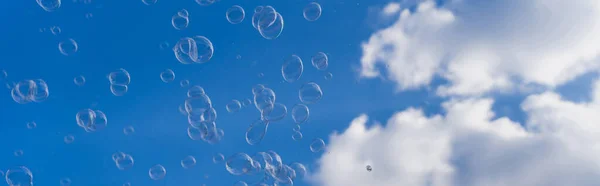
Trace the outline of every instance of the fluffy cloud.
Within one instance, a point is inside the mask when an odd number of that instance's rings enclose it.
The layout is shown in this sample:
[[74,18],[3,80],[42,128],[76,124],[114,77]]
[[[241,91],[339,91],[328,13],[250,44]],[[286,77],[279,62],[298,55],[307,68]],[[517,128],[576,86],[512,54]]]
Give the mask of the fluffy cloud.
[[496,0],[492,1],[470,0],[448,0],[440,8],[432,1],[412,0],[418,6],[414,13],[394,2],[382,10],[383,14],[392,14],[397,11],[401,11],[396,22],[389,27],[375,32],[362,46],[363,50],[361,76],[366,77],[374,77],[384,75],[397,82],[399,90],[413,89],[428,86],[436,76],[448,80],[448,84],[438,88],[438,95],[480,95],[492,91],[510,91],[525,85],[540,85],[551,88],[569,81],[582,74],[600,69],[600,65],[595,60],[600,52],[600,0],[576,0],[572,1],[554,0]]
[[[377,125],[367,128],[368,117],[364,115],[355,119],[347,130],[340,134],[334,134],[330,137],[327,153],[323,155],[319,161],[320,167],[315,174],[315,181],[321,186],[357,185],[397,186],[401,185],[420,186],[563,186],[567,185],[592,186],[600,183],[600,114],[600,81],[596,83],[595,100],[589,103],[575,103],[563,100],[557,93],[549,92],[529,96],[522,104],[522,108],[528,115],[527,123],[522,124],[503,118],[494,119],[494,114],[491,110],[493,99],[472,99],[452,100],[442,104],[447,114],[425,117],[421,110],[411,108],[395,114],[384,127]],[[368,172],[365,167],[370,164],[374,170]]]

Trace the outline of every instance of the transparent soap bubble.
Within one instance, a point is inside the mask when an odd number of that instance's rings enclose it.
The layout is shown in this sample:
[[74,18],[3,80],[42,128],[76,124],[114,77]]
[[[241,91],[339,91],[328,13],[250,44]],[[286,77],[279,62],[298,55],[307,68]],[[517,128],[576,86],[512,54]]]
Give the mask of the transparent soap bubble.
[[303,104],[296,104],[292,109],[292,118],[296,124],[300,124],[306,122],[308,119],[310,115],[309,107]]
[[152,5],[157,3],[157,0],[142,0],[142,4],[143,3],[146,5]]
[[5,179],[8,185],[13,186],[33,186],[33,176],[32,172],[26,167],[24,166],[21,166],[13,168],[7,170],[5,174]]
[[166,170],[162,165],[158,164],[153,166],[149,169],[149,177],[154,180],[158,180],[163,179],[166,175]]
[[181,166],[186,169],[188,169],[194,167],[196,165],[196,161],[195,157],[191,156],[187,156],[181,160]]
[[134,133],[135,131],[134,127],[132,126],[126,126],[125,128],[124,126],[123,133],[126,135],[130,135]]
[[214,154],[213,157],[213,163],[220,163],[224,161],[224,155],[220,153],[216,153],[218,154]]
[[323,94],[323,93],[320,87],[317,83],[313,82],[309,82],[307,83],[302,85],[300,89],[299,90],[299,98],[302,103],[308,104],[312,104],[316,103],[322,98]]
[[238,24],[242,22],[244,20],[245,16],[245,12],[243,8],[241,6],[237,5],[233,5],[233,6],[229,8],[226,12],[226,20],[232,24]]
[[251,145],[255,145],[261,142],[265,135],[266,135],[268,127],[269,122],[264,120],[260,119],[252,123],[249,127],[246,132],[246,142]]
[[75,85],[79,86],[83,86],[85,84],[85,80],[86,81],[84,76],[78,76],[76,77],[75,77],[73,81],[74,81]]
[[299,141],[303,138],[303,134],[298,130],[299,131],[294,131],[293,136],[292,134],[292,139],[296,141]]
[[279,103],[275,103],[273,104],[267,105],[261,112],[261,119],[270,122],[274,122],[282,120],[287,114],[287,107],[283,104]]
[[325,143],[322,139],[318,138],[315,139],[311,142],[310,147],[309,145],[311,151],[314,152],[318,152],[322,151],[325,147]]
[[326,70],[328,66],[328,57],[325,53],[321,52],[319,52],[317,53],[311,57],[311,60],[312,66],[319,70]]
[[236,112],[240,110],[241,109],[241,105],[240,101],[237,100],[233,100],[229,102],[226,106],[226,110],[231,113],[234,112]]
[[48,12],[52,12],[60,8],[61,4],[61,0],[36,0],[37,4],[44,10]]
[[225,163],[227,171],[231,174],[234,175],[242,175],[246,174],[252,170],[254,166],[253,159],[252,161],[251,157],[244,153],[237,153],[233,155],[229,157],[228,157]]
[[284,59],[284,62],[281,69],[282,76],[285,81],[291,83],[297,81],[301,76],[303,72],[303,63],[301,59],[301,58],[296,55],[292,55]]
[[305,7],[303,10],[303,14],[304,18],[308,21],[314,21],[318,20],[321,16],[322,12],[322,8],[320,4],[315,2],[312,2],[305,6]]
[[160,76],[161,80],[162,81],[166,83],[168,83],[174,81],[175,77],[175,75],[174,71],[170,69],[167,69],[162,72],[161,72]]
[[63,138],[65,139],[63,139],[66,144],[69,144],[73,142],[75,138],[74,137],[73,135],[68,135]]
[[69,37],[69,39],[59,42],[58,47],[60,53],[66,56],[69,56],[74,54],[78,51],[79,47],[77,42],[73,39],[70,39]]

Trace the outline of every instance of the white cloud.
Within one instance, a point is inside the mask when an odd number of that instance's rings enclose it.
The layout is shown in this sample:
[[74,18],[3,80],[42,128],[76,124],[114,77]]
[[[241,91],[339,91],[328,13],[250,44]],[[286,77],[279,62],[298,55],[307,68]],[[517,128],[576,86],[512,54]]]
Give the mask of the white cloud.
[[[418,5],[417,11],[411,13],[408,9],[402,9],[398,19],[393,25],[375,32],[368,41],[363,43],[362,69],[361,77],[374,77],[382,75],[381,66],[387,66],[385,73],[389,78],[397,82],[399,90],[420,88],[429,84],[437,75],[447,80],[450,84],[438,88],[438,95],[479,95],[492,91],[510,91],[526,85],[537,84],[551,88],[564,83],[586,72],[599,70],[600,66],[595,60],[600,52],[600,0],[576,0],[572,1],[554,0],[505,0],[501,1],[455,0],[437,8],[433,1],[415,1]],[[391,10],[396,5],[389,5],[382,11]]]
[[[357,186],[371,185],[386,186],[408,185],[413,186],[561,186],[569,185],[590,186],[600,184],[600,113],[600,95],[593,102],[578,104],[563,100],[555,93],[547,92],[537,95],[529,96],[521,106],[529,117],[527,122],[523,125],[504,118],[495,119],[491,107],[494,102],[490,99],[473,99],[451,100],[443,104],[446,114],[427,117],[419,110],[411,108],[395,114],[384,127],[377,125],[368,129],[365,125],[368,119],[365,115],[356,118],[347,130],[340,134],[333,134],[330,138],[327,152],[319,159],[320,168],[313,177],[319,186],[336,186],[340,185]],[[368,164],[374,168],[371,172],[365,171]],[[596,90],[600,90],[600,80],[596,84]]]

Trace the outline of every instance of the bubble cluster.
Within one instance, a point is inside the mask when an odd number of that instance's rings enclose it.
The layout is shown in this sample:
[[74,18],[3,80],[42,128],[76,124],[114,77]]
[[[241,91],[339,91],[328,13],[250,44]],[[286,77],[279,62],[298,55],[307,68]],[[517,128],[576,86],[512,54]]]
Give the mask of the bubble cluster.
[[207,38],[203,36],[195,36],[191,37],[185,37],[180,39],[175,45],[172,49],[176,58],[180,63],[184,64],[201,63],[205,63],[209,61],[213,56],[214,50],[212,42]]
[[282,32],[284,27],[284,22],[283,18],[280,13],[279,13],[271,6],[261,6],[256,8],[254,13],[252,17],[252,24],[254,28],[258,30],[259,34],[264,38],[270,40],[278,38]]
[[47,99],[49,95],[48,86],[44,80],[40,79],[34,80],[24,80],[19,82],[15,84],[11,91],[11,95],[14,101],[20,104],[23,104],[33,102],[41,102]]
[[112,94],[116,96],[123,96],[128,91],[128,87],[130,83],[130,75],[128,71],[122,68],[108,74],[108,78],[110,83],[110,89]]
[[76,118],[77,124],[87,132],[94,132],[103,129],[107,126],[107,118],[105,114],[101,111],[99,110],[86,109],[82,109],[76,114]]
[[189,14],[187,10],[185,9],[183,9],[179,11],[174,15],[172,16],[171,21],[172,26],[177,30],[182,30],[188,27],[189,23]]
[[121,152],[117,152],[112,155],[112,158],[116,166],[119,170],[126,170],[131,168],[134,164],[134,160],[132,156],[128,154]]
[[185,113],[186,113],[189,126],[187,131],[189,137],[193,140],[202,140],[210,144],[215,144],[221,141],[224,134],[223,130],[216,127],[217,112],[215,108],[213,107],[211,99],[202,87],[196,85],[189,88],[187,93],[187,97],[184,103]]

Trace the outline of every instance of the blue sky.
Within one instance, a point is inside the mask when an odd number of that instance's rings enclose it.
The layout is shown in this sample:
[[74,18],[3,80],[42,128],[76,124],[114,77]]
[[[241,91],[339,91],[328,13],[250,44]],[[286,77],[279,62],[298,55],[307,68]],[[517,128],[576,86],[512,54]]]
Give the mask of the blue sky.
[[[314,22],[303,20],[302,9],[308,1],[222,1],[206,7],[199,6],[193,1],[159,2],[148,7],[140,1],[106,1],[96,0],[89,4],[67,1],[55,12],[46,12],[33,1],[14,1],[1,8],[2,25],[12,25],[1,30],[3,58],[0,67],[8,73],[7,81],[11,82],[26,79],[44,79],[49,87],[50,97],[42,103],[18,104],[12,100],[8,88],[1,92],[0,140],[6,141],[0,151],[0,170],[25,164],[33,172],[35,184],[58,184],[61,178],[69,177],[75,185],[117,185],[129,182],[133,185],[227,185],[239,180],[253,179],[228,175],[223,164],[212,164],[213,153],[229,155],[239,152],[252,153],[275,149],[287,163],[296,162],[305,163],[311,169],[315,168],[314,162],[321,155],[310,152],[309,145],[313,137],[326,139],[333,130],[342,131],[355,116],[365,112],[384,121],[395,111],[411,105],[418,106],[426,97],[423,91],[395,94],[390,82],[375,80],[357,80],[356,69],[361,53],[360,44],[373,30],[366,26],[369,3],[382,4],[374,1],[320,2],[323,8],[322,18]],[[325,95],[319,103],[309,106],[311,115],[308,123],[302,126],[303,140],[296,142],[291,139],[293,122],[289,115],[282,121],[272,124],[263,142],[257,146],[250,146],[244,142],[244,131],[260,115],[254,107],[243,108],[239,113],[228,113],[224,106],[232,99],[241,100],[252,97],[251,87],[256,84],[266,84],[276,92],[278,102],[284,103],[290,112],[294,104],[299,103],[298,90],[301,84],[310,81],[318,82]],[[225,138],[221,143],[213,145],[191,140],[186,135],[186,118],[178,113],[177,107],[183,102],[187,89],[179,87],[179,81],[185,79],[203,87],[211,98],[218,113],[217,125],[225,130]],[[185,65],[176,60],[171,50],[160,50],[159,45],[166,41],[172,46],[179,38],[202,34],[211,40],[215,49],[214,56],[208,63]],[[250,24],[251,13],[257,5],[270,5],[283,15],[285,22],[283,33],[276,40],[265,40]],[[93,102],[108,116],[108,128],[94,133],[87,133],[75,123],[75,115],[80,109],[89,108]],[[299,55],[304,62],[305,70],[300,80],[294,83],[282,83],[280,69],[284,58],[293,54]],[[120,68],[126,69],[131,74],[131,83],[126,96],[118,97],[111,95],[106,75]],[[122,151],[132,155],[135,160],[134,168],[124,171],[118,170],[109,156],[116,151]],[[179,31],[171,26],[170,17],[183,7],[190,12],[189,28]],[[225,18],[225,10],[234,5],[240,5],[246,10],[246,19],[240,24],[232,25]],[[310,65],[310,56],[321,51],[329,55],[329,69],[320,72]],[[60,55],[58,43],[72,37],[78,44],[78,52],[71,56]],[[153,164],[163,164],[167,170],[166,179],[158,181],[150,180],[146,172]],[[189,155],[194,155],[199,163],[189,171],[179,165],[181,159]],[[168,67],[176,73],[175,82],[163,83],[158,75]],[[73,78],[82,74],[86,79],[85,86],[79,87],[73,83]],[[128,125],[135,127],[135,134],[126,137],[121,130]],[[62,32],[57,35],[39,29],[59,26]],[[74,143],[65,145],[62,138],[70,133],[76,137]],[[37,129],[26,129],[26,123],[32,121],[37,122]],[[23,149],[24,156],[14,157],[13,151]],[[332,80],[325,80],[324,76],[327,71],[333,74]],[[87,13],[94,15],[91,19],[84,18]],[[295,185],[306,185],[301,180]]]
[[[311,23],[302,17],[302,8],[312,1],[298,0],[231,1],[223,0],[209,6],[200,6],[192,0],[173,1],[159,0],[156,4],[148,6],[139,0],[127,1],[92,0],[90,4],[65,0],[57,11],[47,13],[33,1],[12,1],[0,7],[0,24],[5,26],[0,32],[0,52],[3,56],[0,66],[8,75],[2,84],[29,79],[43,79],[48,84],[50,97],[41,103],[18,104],[11,98],[10,90],[2,87],[0,93],[0,139],[4,142],[0,149],[0,171],[24,165],[32,171],[35,185],[58,185],[61,178],[70,178],[74,185],[121,185],[128,182],[134,185],[232,185],[238,180],[254,182],[258,177],[229,175],[223,164],[214,164],[211,157],[218,152],[228,156],[240,152],[251,154],[262,151],[273,150],[279,153],[285,163],[299,162],[307,165],[309,171],[317,170],[322,153],[312,153],[308,147],[313,138],[322,138],[328,143],[330,134],[343,132],[359,114],[369,115],[369,126],[378,121],[383,124],[397,112],[413,107],[421,107],[427,116],[446,113],[440,104],[454,98],[436,96],[437,86],[453,83],[438,73],[426,86],[405,90],[397,88],[404,80],[391,77],[358,78],[365,65],[363,44],[378,31],[392,25],[396,20],[383,17],[379,14],[388,1],[318,1],[323,8],[322,17]],[[213,145],[200,141],[192,141],[187,135],[187,118],[178,112],[178,106],[185,101],[187,89],[179,86],[181,80],[189,80],[191,85],[201,85],[210,97],[218,115],[216,123],[226,134],[220,143]],[[263,141],[257,146],[249,146],[244,139],[246,128],[261,115],[254,106],[243,107],[238,113],[228,113],[224,106],[233,99],[242,100],[252,97],[252,86],[263,83],[276,92],[278,102],[287,105],[288,114],[283,120],[271,124]],[[205,36],[214,44],[214,55],[209,62],[202,64],[180,64],[170,49],[181,37],[191,37],[196,35]],[[310,119],[300,127],[304,137],[300,142],[292,139],[293,120],[290,115],[293,106],[299,102],[298,90],[302,84],[311,81],[318,83],[323,91],[323,99],[310,106]],[[254,6],[271,5],[283,16],[285,24],[282,34],[275,40],[266,40],[252,27],[251,18]],[[526,126],[528,115],[520,107],[530,95],[521,93],[499,94],[492,93],[482,97],[493,97],[495,118],[505,117]],[[589,102],[592,82],[597,76],[593,71],[565,83],[557,83],[553,90],[569,102]],[[92,108],[103,111],[108,119],[108,127],[100,131],[89,133],[76,125],[75,116],[78,110]],[[294,53],[304,61],[304,72],[301,78],[293,83],[284,82],[280,72],[284,59]],[[115,96],[110,92],[107,74],[121,68],[126,69],[132,77],[128,92],[123,96]],[[120,171],[113,162],[110,156],[119,150],[133,156],[135,164],[130,170]],[[242,24],[230,24],[225,18],[225,13],[233,4],[245,8],[246,16]],[[171,17],[183,8],[189,12],[189,27],[177,31],[171,24]],[[310,57],[318,52],[328,54],[329,66],[325,71],[316,70],[310,63]],[[58,51],[58,43],[73,38],[78,44],[78,50],[74,55],[64,56]],[[149,178],[148,169],[156,164],[162,164],[168,172],[164,179],[156,181]],[[175,71],[175,82],[163,83],[158,75],[167,68]],[[190,155],[196,157],[197,165],[191,169],[182,168],[179,161]],[[78,87],[73,82],[73,78],[81,75],[86,78],[85,86]],[[47,29],[53,26],[61,27],[61,34],[53,35]],[[123,135],[123,128],[133,125],[135,134]],[[76,140],[71,144],[65,144],[62,138],[72,134]],[[33,121],[37,123],[37,128],[28,129],[26,124]],[[308,181],[296,180],[295,185],[310,185]],[[416,3],[404,8],[416,12]],[[169,50],[158,47],[165,42],[169,43]],[[333,73],[333,79],[324,79],[325,73]],[[13,154],[17,150],[22,150],[24,155],[17,157]],[[449,11],[461,9],[454,7],[448,6]],[[384,75],[396,73],[385,70]]]

